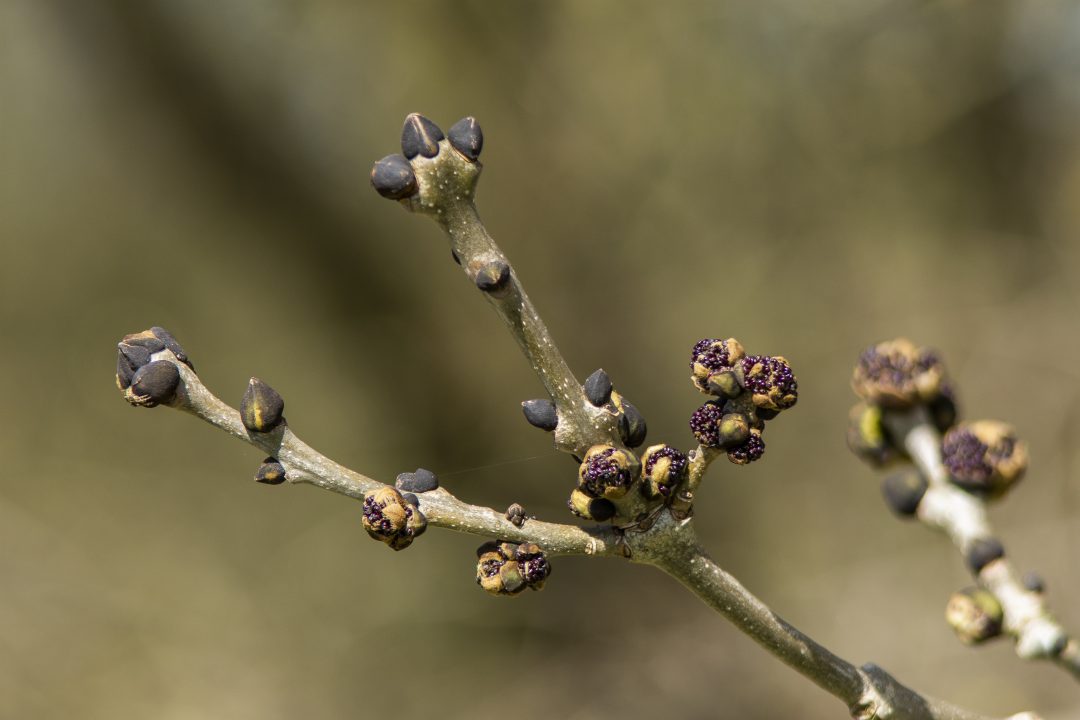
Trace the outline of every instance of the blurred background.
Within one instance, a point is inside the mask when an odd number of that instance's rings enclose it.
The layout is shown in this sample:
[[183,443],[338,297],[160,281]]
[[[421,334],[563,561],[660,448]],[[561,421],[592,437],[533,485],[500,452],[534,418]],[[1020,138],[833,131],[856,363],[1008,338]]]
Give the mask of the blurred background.
[[1017,660],[1008,641],[977,650],[962,647],[942,620],[947,596],[970,580],[945,538],[891,517],[879,497],[878,478],[844,449],[851,364],[865,345],[900,334],[942,350],[958,383],[964,416],[1008,419],[1031,444],[1032,472],[992,516],[1017,567],[1044,575],[1056,615],[1080,633],[1080,369],[1080,81],[1080,10],[1071,2],[841,0],[664,4],[644,2],[81,2],[9,0],[0,4],[0,423],[0,718],[568,717],[843,718],[842,705],[776,661],[657,571],[616,561],[558,560],[545,592],[507,601],[487,597],[473,583],[475,539],[436,529],[400,555],[365,537],[356,504],[309,487],[265,487],[250,481],[261,455],[183,414],[128,408],[113,385],[115,344],[123,334],[162,324],[183,342],[208,386],[235,406],[252,374],[283,393],[292,429],[324,453],[377,479],[427,466],[460,498],[501,508],[516,500],[542,519],[562,520],[576,468],[522,419],[519,402],[543,392],[495,315],[452,263],[441,231],[370,190],[371,162],[396,150],[404,115],[420,110],[445,128],[464,115],[477,116],[486,134],[479,207],[580,378],[602,365],[649,420],[650,440],[691,446],[686,417],[703,400],[688,380],[688,350],[698,338],[736,336],[753,352],[786,355],[800,377],[800,405],[768,430],[766,459],[747,468],[717,463],[697,504],[699,532],[718,560],[786,619],[853,662],[876,661],[919,690],[997,716],[1033,708],[1049,719],[1080,715],[1076,682],[1054,667]]

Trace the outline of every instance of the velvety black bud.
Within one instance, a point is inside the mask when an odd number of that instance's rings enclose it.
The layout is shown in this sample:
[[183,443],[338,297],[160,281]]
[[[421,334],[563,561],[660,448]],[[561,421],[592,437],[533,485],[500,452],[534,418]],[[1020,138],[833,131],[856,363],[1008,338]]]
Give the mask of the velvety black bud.
[[612,500],[625,496],[636,479],[635,474],[638,468],[637,460],[626,451],[607,445],[595,445],[588,450],[582,463],[579,467],[579,489],[587,495],[596,498],[602,497]]
[[902,451],[895,446],[888,434],[882,421],[882,409],[876,405],[860,402],[851,408],[846,438],[848,447],[855,455],[875,468],[886,466],[902,456]]
[[959,412],[955,392],[952,387],[947,381],[943,381],[940,387],[939,394],[929,401],[927,408],[931,421],[940,433],[944,433],[957,423]]
[[519,528],[523,526],[526,520],[526,514],[523,506],[518,503],[513,503],[508,508],[505,515],[506,519]]
[[255,475],[256,482],[271,485],[278,485],[286,482],[286,472],[283,466],[273,457],[268,457],[263,462],[258,469]]
[[739,446],[728,449],[727,456],[730,462],[739,465],[744,465],[757,460],[761,458],[765,450],[765,444],[762,437],[761,432],[757,429],[752,428],[746,442]]
[[610,379],[606,372],[602,369],[598,369],[587,378],[583,386],[584,392],[587,398],[592,405],[599,407],[605,405],[610,399],[613,387]]
[[431,471],[423,468],[419,468],[413,472],[400,473],[396,478],[395,487],[402,492],[421,493],[432,491],[439,487],[439,482],[437,476]]
[[768,421],[773,419],[778,416],[780,411],[761,407],[756,407],[755,413],[760,421]]
[[545,399],[534,399],[522,402],[522,410],[527,421],[533,426],[549,432],[556,429],[558,422],[558,418],[556,406],[552,401]]
[[1001,542],[994,538],[977,539],[972,542],[966,553],[966,562],[970,570],[977,575],[986,565],[1005,556],[1005,550]]
[[928,483],[919,471],[910,468],[887,475],[882,482],[882,493],[888,507],[897,515],[901,517],[911,517],[916,514],[918,507],[928,488]]
[[946,610],[946,620],[956,633],[961,642],[968,645],[980,643],[1000,635],[1002,631],[1003,611],[999,602],[991,593],[979,588],[970,587],[953,594],[949,599]]
[[160,352],[166,348],[165,343],[154,335],[151,331],[144,331],[144,332],[126,336],[123,340],[124,345],[144,348],[148,354]]
[[779,356],[747,356],[740,361],[743,377],[743,385],[752,395],[752,400],[757,407],[775,411],[780,411],[790,408],[797,402],[798,392],[797,381],[786,359]]
[[269,385],[257,378],[251,378],[248,386],[241,400],[240,411],[242,422],[247,429],[254,432],[268,432],[275,428],[283,419],[284,402],[281,396]]
[[395,154],[387,156],[375,163],[372,169],[370,178],[372,185],[380,195],[388,199],[399,200],[412,196],[419,190],[415,174],[409,162],[403,157]]
[[116,381],[117,385],[121,390],[125,390],[130,387],[133,377],[137,369],[121,348],[118,352],[116,374]]
[[402,151],[406,159],[410,160],[419,155],[428,158],[434,158],[439,152],[439,142],[445,138],[441,130],[434,122],[416,112],[407,117],[403,128],[401,142]]
[[493,293],[505,288],[509,282],[510,276],[510,268],[508,264],[500,260],[496,260],[482,266],[478,271],[475,279],[475,283],[478,288],[484,292]]
[[124,341],[118,345],[119,354],[124,358],[129,366],[134,370],[141,368],[150,362],[152,353],[148,348],[142,345],[134,345]]
[[619,419],[618,427],[621,438],[628,448],[636,448],[643,444],[647,435],[647,427],[645,419],[633,404],[622,400],[622,414]]
[[174,398],[180,382],[180,375],[178,369],[171,361],[155,361],[141,367],[133,375],[130,387],[127,391],[131,403],[147,407],[153,407],[162,403],[168,403]]
[[408,504],[414,507],[418,508],[420,504],[419,498],[415,494],[407,492],[403,492],[402,497]]
[[576,487],[572,492],[567,504],[572,513],[584,519],[602,522],[611,519],[616,513],[616,508],[612,502],[604,498],[595,498],[591,497]]
[[715,448],[721,447],[719,432],[719,425],[724,414],[722,405],[716,402],[708,402],[695,410],[690,419],[690,428],[697,441],[703,446]]
[[449,141],[454,148],[472,162],[477,160],[482,150],[483,144],[483,134],[477,121],[471,117],[467,117],[460,120],[451,127],[447,133]]
[[1022,578],[1022,585],[1029,591],[1035,593],[1045,593],[1046,587],[1045,583],[1042,577],[1033,572],[1029,571]]
[[155,326],[150,328],[149,332],[155,337],[164,343],[166,349],[172,352],[178,360],[194,371],[194,367],[189,357],[183,348],[171,333],[162,327]]

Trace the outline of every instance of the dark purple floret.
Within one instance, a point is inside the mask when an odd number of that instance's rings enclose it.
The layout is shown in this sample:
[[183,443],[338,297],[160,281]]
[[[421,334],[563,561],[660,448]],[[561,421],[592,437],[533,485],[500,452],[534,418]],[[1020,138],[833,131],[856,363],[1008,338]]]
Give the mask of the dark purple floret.
[[593,497],[603,496],[605,488],[614,487],[626,487],[630,485],[632,479],[629,471],[621,468],[617,462],[610,457],[615,453],[615,448],[610,448],[591,456],[585,462],[586,466],[582,476],[582,488],[585,493]]
[[670,459],[669,472],[672,477],[681,477],[688,465],[688,459],[686,455],[677,449],[670,446],[666,446],[661,449],[651,454],[646,462],[644,469],[646,474],[651,473],[657,462],[662,458]]
[[501,559],[490,558],[480,562],[480,571],[484,577],[492,577],[498,573],[505,561]]
[[897,354],[880,353],[876,346],[863,351],[859,359],[859,365],[867,378],[874,381],[885,381],[894,386],[901,386],[908,381],[912,374],[912,365],[907,357]]
[[726,342],[721,340],[705,338],[700,341],[693,346],[690,368],[693,370],[695,363],[700,363],[713,372],[730,367],[730,356]]
[[[980,484],[987,482],[993,473],[993,467],[986,462],[987,446],[983,443],[970,431],[963,429],[950,432],[945,435],[942,446],[943,461],[950,475],[957,480]],[[1012,447],[1010,442],[1008,455],[1011,455]]]
[[722,406],[717,403],[709,402],[696,409],[690,419],[690,429],[700,444],[709,447],[720,447],[719,424],[723,414]]
[[761,458],[765,449],[765,444],[760,434],[752,433],[745,443],[728,451],[728,455],[731,460],[739,464],[743,464],[755,461]]
[[527,584],[532,585],[543,581],[550,575],[551,567],[547,559],[542,554],[538,554],[519,561],[519,565],[521,572],[523,578]]
[[363,516],[368,522],[371,528],[381,533],[386,534],[391,533],[393,527],[391,521],[382,513],[383,508],[374,497],[369,497],[364,499],[363,508]]
[[[746,357],[741,361],[745,377],[746,387],[752,392],[758,394],[768,394],[771,388],[777,388],[782,395],[797,395],[797,380],[789,365],[782,360],[769,356],[761,356],[755,355]],[[764,372],[750,377],[750,370],[760,362],[764,367]]]

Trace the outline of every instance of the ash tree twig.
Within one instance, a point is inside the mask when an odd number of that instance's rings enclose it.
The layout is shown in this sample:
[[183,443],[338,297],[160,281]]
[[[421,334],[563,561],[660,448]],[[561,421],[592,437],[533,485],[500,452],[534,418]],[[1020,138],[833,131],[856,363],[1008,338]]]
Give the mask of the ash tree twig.
[[[449,237],[453,256],[503,319],[551,397],[522,404],[527,421],[553,434],[556,447],[579,461],[578,481],[568,504],[578,516],[611,524],[585,528],[527,518],[519,506],[504,513],[458,500],[428,472],[403,473],[391,487],[333,462],[298,439],[284,418],[284,400],[265,383],[253,378],[237,411],[218,399],[202,384],[184,350],[161,327],[124,337],[119,347],[117,383],[128,402],[147,407],[164,405],[183,410],[256,447],[267,455],[255,478],[267,484],[308,483],[361,501],[366,532],[395,549],[404,549],[430,525],[453,529],[490,539],[478,549],[477,581],[485,591],[504,595],[541,587],[549,572],[548,557],[575,555],[622,557],[663,570],[786,664],[840,700],[857,720],[992,720],[987,717],[917,693],[871,663],[857,668],[780,618],[707,555],[696,538],[693,501],[709,465],[724,454],[735,465],[756,461],[764,454],[764,425],[795,403],[798,387],[785,358],[747,354],[735,339],[705,339],[694,346],[691,359],[692,381],[710,399],[694,413],[690,425],[699,445],[686,455],[668,444],[651,445],[639,456],[631,450],[644,443],[645,423],[636,409],[613,388],[610,378],[599,370],[579,385],[528,298],[513,268],[480,222],[473,203],[483,138],[477,121],[467,117],[444,134],[433,122],[418,115],[409,115],[402,134],[402,153],[376,162],[371,181],[379,193],[436,220]],[[1011,720],[1036,718],[1027,712]]]

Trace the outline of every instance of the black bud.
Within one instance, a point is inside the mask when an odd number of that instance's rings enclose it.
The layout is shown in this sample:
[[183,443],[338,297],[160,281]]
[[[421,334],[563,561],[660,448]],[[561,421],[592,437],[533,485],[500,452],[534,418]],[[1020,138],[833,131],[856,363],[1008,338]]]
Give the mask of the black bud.
[[993,561],[1003,557],[1005,553],[1003,545],[995,538],[977,539],[973,542],[967,552],[966,561],[971,571],[977,575],[987,565]]
[[763,421],[771,420],[779,415],[780,411],[772,409],[758,407],[755,411],[758,418]]
[[129,344],[126,340],[118,345],[119,352],[126,360],[128,365],[135,370],[147,365],[151,360],[151,351],[143,345],[137,345]]
[[522,402],[522,409],[526,419],[533,426],[548,432],[555,430],[557,426],[558,422],[557,410],[555,405],[552,401],[545,399],[535,399]]
[[247,429],[254,432],[269,432],[281,422],[284,408],[284,402],[281,396],[270,386],[257,378],[252,377],[239,405],[242,422]]
[[583,387],[585,395],[591,404],[598,407],[602,406],[608,402],[610,398],[612,390],[612,384],[610,379],[606,372],[602,369],[598,369],[587,378]]
[[180,361],[187,365],[194,371],[194,367],[188,356],[182,347],[171,333],[162,327],[155,326],[150,329],[150,333],[162,342],[166,349],[170,350],[176,357]]
[[495,540],[489,540],[478,547],[476,551],[476,555],[478,558],[486,553],[499,551],[500,547],[500,543]]
[[1028,591],[1036,593],[1045,593],[1045,583],[1042,577],[1035,573],[1030,571],[1025,573],[1022,579],[1022,584]]
[[408,503],[414,507],[418,507],[420,502],[418,497],[412,493],[403,493],[402,498]]
[[623,399],[623,413],[619,420],[618,428],[621,438],[628,448],[637,448],[644,443],[647,433],[646,421],[636,407]]
[[413,113],[407,117],[402,132],[401,143],[402,151],[405,157],[410,160],[419,155],[429,158],[435,157],[439,150],[438,142],[444,139],[444,135],[439,127],[429,119],[417,113]]
[[439,482],[437,476],[432,471],[419,467],[416,471],[403,473],[399,474],[396,479],[395,485],[397,489],[403,492],[422,493],[434,490],[439,487]]
[[486,264],[478,271],[475,280],[477,287],[484,292],[495,292],[505,287],[510,277],[510,268],[506,263],[500,260],[496,260]]
[[258,469],[255,475],[255,481],[261,483],[271,485],[278,485],[284,483],[286,479],[286,473],[284,468],[274,457],[268,457],[263,462]]
[[943,434],[955,424],[958,418],[958,410],[955,398],[950,388],[948,390],[937,395],[929,402],[927,409],[934,425]]
[[592,499],[594,500],[590,503],[589,512],[593,520],[600,522],[608,520],[615,516],[616,512],[615,506],[611,501],[604,498]]
[[121,390],[125,390],[130,387],[134,375],[137,370],[122,350],[118,350],[116,377],[117,385]]
[[160,352],[166,348],[165,343],[158,338],[145,332],[125,337],[123,341],[123,345],[134,346],[145,348],[149,354]]
[[454,148],[472,162],[477,160],[482,150],[483,144],[483,134],[477,121],[471,117],[466,117],[454,124],[448,131],[448,137],[451,144]]
[[418,188],[416,177],[411,166],[405,158],[400,155],[390,155],[375,163],[371,172],[371,183],[378,193],[385,198],[397,200],[409,197],[417,192]]
[[900,517],[909,517],[914,516],[928,486],[927,482],[919,472],[913,469],[887,475],[882,484],[882,493],[886,503],[891,510]]
[[174,397],[180,381],[179,371],[173,363],[168,361],[155,361],[143,366],[137,370],[132,378],[129,392],[138,400],[138,404],[148,407],[171,401]]
[[522,505],[518,503],[513,503],[508,508],[506,512],[506,519],[519,528],[524,525],[526,518],[525,511]]

